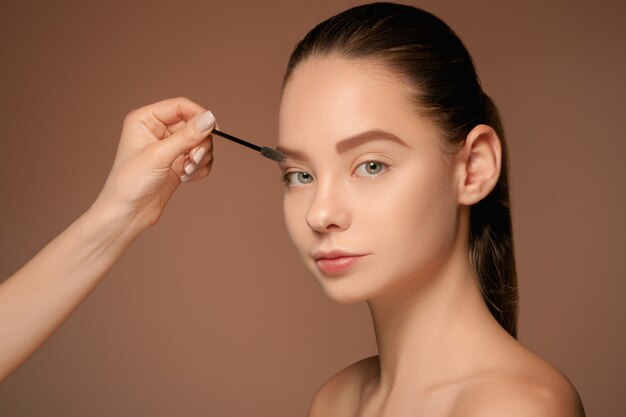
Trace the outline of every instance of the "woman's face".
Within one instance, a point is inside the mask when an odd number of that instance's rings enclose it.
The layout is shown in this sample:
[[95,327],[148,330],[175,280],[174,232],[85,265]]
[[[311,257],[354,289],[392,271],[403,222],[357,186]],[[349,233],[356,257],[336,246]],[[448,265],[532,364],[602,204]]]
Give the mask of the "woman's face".
[[[419,115],[411,104],[405,87],[382,67],[362,61],[350,61],[337,57],[310,58],[298,65],[284,89],[280,110],[278,148],[288,156],[287,161],[280,164],[288,182],[285,187],[283,204],[286,225],[290,236],[308,269],[331,299],[344,303],[367,300],[406,283],[425,285],[452,251],[457,229],[457,200],[453,168],[445,163],[439,144],[440,132],[433,123]],[[318,252],[341,251],[364,256],[328,261],[314,259]]]

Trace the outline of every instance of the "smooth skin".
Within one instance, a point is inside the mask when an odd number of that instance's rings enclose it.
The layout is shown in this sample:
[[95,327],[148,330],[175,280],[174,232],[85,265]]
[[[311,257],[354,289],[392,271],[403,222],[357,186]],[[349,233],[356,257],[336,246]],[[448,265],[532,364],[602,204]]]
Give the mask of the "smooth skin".
[[87,211],[13,275],[0,284],[0,382],[4,381],[50,337],[92,291],[131,244],[143,231],[156,224],[169,200],[181,183],[198,181],[210,173],[213,161],[211,132],[216,122],[211,112],[186,98],[175,98],[162,101],[131,111],[124,120],[121,137],[113,167],[99,196]]
[[[487,125],[478,125],[468,134],[463,149],[452,157],[443,153],[440,145],[441,131],[433,122],[421,116],[412,104],[403,81],[376,62],[329,56],[313,57],[299,64],[283,91],[280,111],[278,148],[292,156],[281,167],[285,174],[284,212],[288,233],[312,276],[331,299],[341,303],[367,302],[372,316],[379,354],[356,362],[327,380],[318,390],[309,406],[309,417],[519,416],[573,417],[585,415],[578,394],[568,379],[557,369],[512,338],[491,315],[481,294],[478,278],[469,261],[469,207],[484,198],[495,186],[501,169],[501,143],[495,131]],[[311,255],[316,251],[336,249],[365,255],[348,270],[336,275],[322,272]],[[338,142],[370,130],[390,132],[405,143],[382,139],[380,134],[351,148]]]

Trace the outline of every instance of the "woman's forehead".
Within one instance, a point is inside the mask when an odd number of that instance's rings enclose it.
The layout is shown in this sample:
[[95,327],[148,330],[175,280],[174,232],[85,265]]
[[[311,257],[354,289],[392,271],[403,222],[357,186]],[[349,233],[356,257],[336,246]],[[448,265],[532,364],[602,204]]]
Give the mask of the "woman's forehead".
[[333,57],[309,58],[299,65],[286,83],[281,100],[279,123],[279,143],[285,146],[295,147],[319,136],[341,138],[349,137],[360,132],[377,129],[389,130],[398,129],[414,129],[425,121],[417,112],[409,94],[410,88],[381,65],[359,61]]
[[[392,104],[402,107],[411,108],[411,98],[409,85],[387,68],[373,60],[359,59],[347,59],[332,55],[327,57],[315,57],[309,58],[297,66],[285,86],[281,103],[281,110],[286,108],[303,109],[306,105],[315,106],[322,104],[327,108],[336,110],[336,106],[340,106],[347,103],[354,105],[361,99],[370,99],[360,104],[377,104],[376,98],[384,100],[387,105]],[[317,111],[325,110],[322,108]]]

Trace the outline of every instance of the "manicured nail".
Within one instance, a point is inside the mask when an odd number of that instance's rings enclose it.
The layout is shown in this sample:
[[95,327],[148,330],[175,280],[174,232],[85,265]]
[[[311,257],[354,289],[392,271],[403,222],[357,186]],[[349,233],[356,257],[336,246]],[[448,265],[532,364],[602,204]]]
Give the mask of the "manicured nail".
[[186,175],[191,175],[197,168],[196,164],[190,161],[187,161],[184,166],[184,171],[188,174]]
[[200,132],[205,131],[212,127],[213,126],[215,122],[215,118],[211,111],[207,111],[204,113],[197,119],[196,123],[196,127]]
[[181,182],[185,182],[189,181],[192,177],[192,176],[184,174],[180,176]]
[[198,165],[199,165],[202,159],[206,152],[207,151],[203,148],[201,148],[197,150],[193,157],[193,159],[197,166]]

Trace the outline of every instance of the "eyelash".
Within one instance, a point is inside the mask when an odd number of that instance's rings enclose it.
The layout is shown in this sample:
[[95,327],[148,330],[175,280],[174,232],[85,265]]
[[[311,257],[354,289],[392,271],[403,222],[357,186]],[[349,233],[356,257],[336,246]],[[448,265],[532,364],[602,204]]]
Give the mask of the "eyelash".
[[[369,176],[369,178],[374,178],[381,175],[389,169],[389,165],[381,161],[375,160],[367,160],[357,166],[357,170],[361,166],[371,163],[375,163],[383,166],[383,170],[376,174]],[[281,179],[285,186],[290,187],[297,187],[289,185],[289,180],[291,175],[301,173],[307,173],[303,171],[291,171],[293,172],[288,172],[281,174]]]

